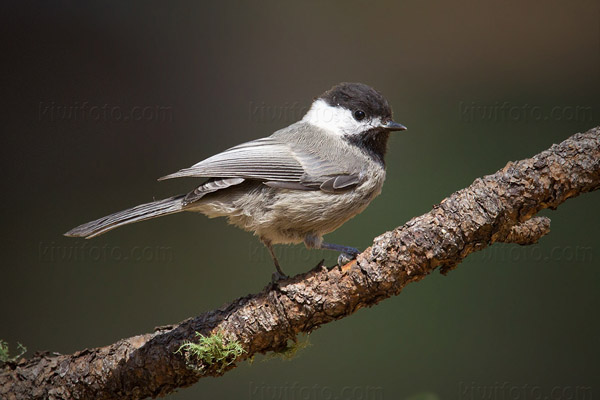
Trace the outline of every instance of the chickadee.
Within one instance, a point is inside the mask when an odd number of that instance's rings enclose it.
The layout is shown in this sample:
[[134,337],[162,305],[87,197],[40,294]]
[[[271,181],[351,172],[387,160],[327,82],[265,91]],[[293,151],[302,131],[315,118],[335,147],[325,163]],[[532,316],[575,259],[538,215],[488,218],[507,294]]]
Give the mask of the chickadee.
[[276,278],[285,277],[273,250],[273,244],[305,243],[306,247],[340,251],[339,266],[352,259],[360,252],[355,248],[324,242],[322,236],[335,230],[348,220],[364,210],[375,197],[380,194],[385,177],[384,157],[390,131],[405,131],[405,126],[393,121],[391,109],[387,101],[379,92],[362,83],[342,83],[333,87],[314,100],[309,110],[301,120],[266,137],[238,145],[187,168],[163,177],[158,180],[185,177],[200,177],[209,179],[189,193],[141,205],[103,217],[72,229],[65,236],[91,238],[123,225],[183,211],[201,212],[211,218],[225,216],[230,223],[257,235],[269,250],[277,271]]

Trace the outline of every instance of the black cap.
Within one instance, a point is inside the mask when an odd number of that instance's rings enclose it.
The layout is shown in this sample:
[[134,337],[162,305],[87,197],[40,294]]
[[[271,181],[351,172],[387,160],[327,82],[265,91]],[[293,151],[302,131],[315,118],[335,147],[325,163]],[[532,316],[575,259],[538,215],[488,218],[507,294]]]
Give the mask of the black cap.
[[349,83],[345,82],[338,84],[318,97],[324,100],[331,106],[341,106],[354,112],[358,110],[365,112],[366,116],[370,118],[375,117],[379,117],[383,120],[390,120],[392,115],[391,109],[386,99],[377,91],[368,85],[361,83]]

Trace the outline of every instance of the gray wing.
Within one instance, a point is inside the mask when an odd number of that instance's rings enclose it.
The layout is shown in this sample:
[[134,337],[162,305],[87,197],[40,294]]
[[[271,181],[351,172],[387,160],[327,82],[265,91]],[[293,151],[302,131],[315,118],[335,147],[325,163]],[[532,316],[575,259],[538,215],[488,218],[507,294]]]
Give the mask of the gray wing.
[[267,137],[236,146],[202,161],[190,167],[158,179],[162,180],[183,177],[221,177],[228,178],[232,177],[293,182],[298,181],[304,173],[304,168],[287,146],[271,138]]
[[357,174],[342,174],[344,175],[327,176],[323,176],[315,178],[303,177],[300,182],[265,181],[265,185],[276,188],[296,190],[320,190],[326,192],[334,193],[352,188],[360,183],[360,176]]
[[245,178],[211,178],[206,182],[201,185],[186,195],[183,200],[183,206],[192,203],[198,200],[206,195],[228,187],[237,185],[244,182]]
[[322,159],[276,139],[272,137],[267,137],[236,146],[187,168],[161,178],[159,180],[183,177],[236,178],[243,178],[235,181],[226,180],[227,184],[222,186],[231,186],[230,183],[239,184],[245,179],[261,180],[268,186],[286,189],[299,190],[322,190],[328,192],[335,192],[349,189],[357,185],[360,180],[360,176],[344,170],[331,161]]

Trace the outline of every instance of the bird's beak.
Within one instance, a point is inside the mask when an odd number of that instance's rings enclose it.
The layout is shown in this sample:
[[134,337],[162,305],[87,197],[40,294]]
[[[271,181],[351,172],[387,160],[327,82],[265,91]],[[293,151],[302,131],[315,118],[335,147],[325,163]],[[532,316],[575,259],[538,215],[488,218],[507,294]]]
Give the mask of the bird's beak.
[[407,129],[405,126],[392,120],[382,123],[381,127],[389,131],[402,131]]

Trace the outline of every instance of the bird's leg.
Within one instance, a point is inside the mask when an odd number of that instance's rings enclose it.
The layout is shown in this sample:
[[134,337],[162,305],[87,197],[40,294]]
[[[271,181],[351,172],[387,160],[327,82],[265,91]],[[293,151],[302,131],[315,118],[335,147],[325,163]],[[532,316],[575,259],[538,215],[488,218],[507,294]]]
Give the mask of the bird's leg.
[[321,248],[330,250],[339,251],[340,253],[337,261],[339,266],[345,265],[351,261],[356,258],[356,256],[361,252],[357,249],[352,247],[346,246],[331,243],[321,242]]
[[355,258],[361,252],[357,249],[352,247],[335,244],[331,243],[323,242],[321,237],[320,237],[310,235],[305,238],[304,242],[307,248],[311,248],[332,250],[341,252],[338,258],[338,265],[342,266],[346,264]]
[[281,270],[280,266],[273,249],[271,242],[267,240],[262,239],[263,244],[266,246],[269,251],[274,263],[276,270],[277,271],[273,273],[272,279],[274,282],[283,279],[288,278],[288,276]]

